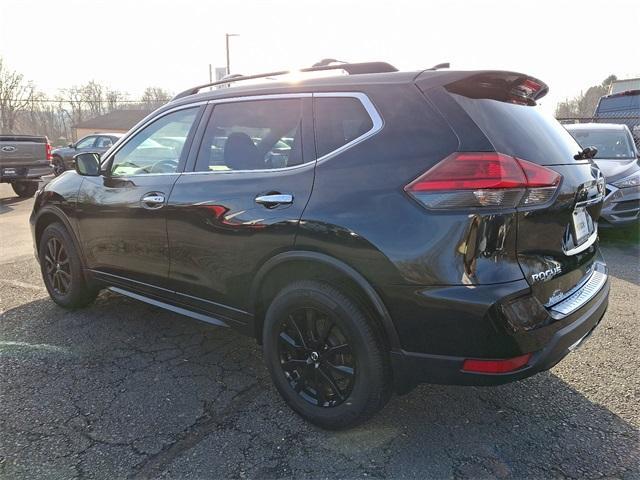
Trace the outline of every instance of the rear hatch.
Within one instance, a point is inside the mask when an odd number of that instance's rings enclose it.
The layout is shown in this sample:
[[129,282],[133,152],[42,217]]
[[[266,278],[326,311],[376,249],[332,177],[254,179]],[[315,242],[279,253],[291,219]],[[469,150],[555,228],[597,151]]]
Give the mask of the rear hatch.
[[[550,307],[561,301],[590,276],[599,256],[597,245],[597,223],[604,196],[604,180],[597,166],[591,160],[575,158],[582,149],[565,129],[552,117],[535,106],[536,100],[546,93],[547,87],[537,79],[509,72],[487,72],[468,76],[445,85],[445,89],[484,135],[485,149],[541,166],[560,174],[561,179],[549,197],[531,208],[521,204],[516,208],[517,226],[516,248],[518,261],[535,297],[545,306]],[[478,150],[483,143],[473,138],[464,138],[465,132],[458,132],[461,150]]]
[[16,168],[43,165],[47,165],[47,141],[46,137],[32,136],[16,136],[2,135],[0,138],[0,168]]

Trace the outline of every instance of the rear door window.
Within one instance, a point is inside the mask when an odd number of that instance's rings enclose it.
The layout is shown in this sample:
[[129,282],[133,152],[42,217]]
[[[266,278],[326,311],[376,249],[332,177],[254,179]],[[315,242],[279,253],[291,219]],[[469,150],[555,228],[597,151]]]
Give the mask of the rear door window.
[[302,103],[300,99],[276,99],[222,103],[215,106],[200,147],[196,168],[199,171],[219,171],[279,169],[303,164],[310,159],[303,158],[302,137]]
[[111,137],[102,136],[98,138],[95,146],[98,148],[108,148],[112,146],[113,145],[113,141]]
[[78,149],[89,148],[93,147],[95,142],[96,138],[95,136],[90,136],[82,139],[76,144],[76,148]]
[[316,150],[318,158],[328,154],[344,146],[360,137],[373,128],[373,122],[363,105],[357,98],[349,97],[315,97],[314,102],[314,113],[316,140]]
[[510,103],[489,99],[474,99],[456,94],[451,94],[483,132],[497,151],[542,165],[557,165],[575,163],[574,155],[581,151],[580,146],[555,118],[543,112],[537,107]]

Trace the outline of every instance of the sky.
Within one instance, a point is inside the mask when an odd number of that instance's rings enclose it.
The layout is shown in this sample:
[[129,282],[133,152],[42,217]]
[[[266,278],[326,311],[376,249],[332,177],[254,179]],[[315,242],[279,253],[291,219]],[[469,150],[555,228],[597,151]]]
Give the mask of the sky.
[[615,73],[619,78],[640,77],[640,0],[539,0],[435,1],[319,0],[0,0],[0,54],[11,69],[17,70],[47,93],[94,80],[138,98],[146,86],[158,86],[175,93],[208,80],[208,66],[225,67],[225,33],[240,34],[230,39],[232,73],[248,74],[308,66],[325,57],[349,61],[386,61],[403,70],[420,70],[447,61],[456,69],[497,69],[518,71],[537,77],[550,85],[550,94],[540,102],[543,108],[552,112],[557,102],[574,96]]

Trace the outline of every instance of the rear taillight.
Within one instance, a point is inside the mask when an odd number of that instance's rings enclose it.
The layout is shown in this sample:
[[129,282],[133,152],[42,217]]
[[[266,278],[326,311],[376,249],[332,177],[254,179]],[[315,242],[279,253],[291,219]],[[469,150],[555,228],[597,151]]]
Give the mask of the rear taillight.
[[532,206],[546,203],[554,194],[560,182],[561,176],[557,172],[530,162],[496,152],[456,152],[443,160],[405,187],[405,191],[428,208],[443,209],[499,207],[512,208],[519,206]]
[[52,155],[52,147],[47,141],[46,146],[46,160],[50,162],[51,162],[53,158]]

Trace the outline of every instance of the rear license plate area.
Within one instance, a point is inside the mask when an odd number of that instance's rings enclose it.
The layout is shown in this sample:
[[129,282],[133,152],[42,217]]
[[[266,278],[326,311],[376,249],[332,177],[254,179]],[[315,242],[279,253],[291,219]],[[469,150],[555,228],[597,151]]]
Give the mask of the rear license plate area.
[[584,207],[579,207],[574,210],[572,214],[572,228],[575,245],[578,246],[587,240],[595,228],[593,221],[587,211]]

